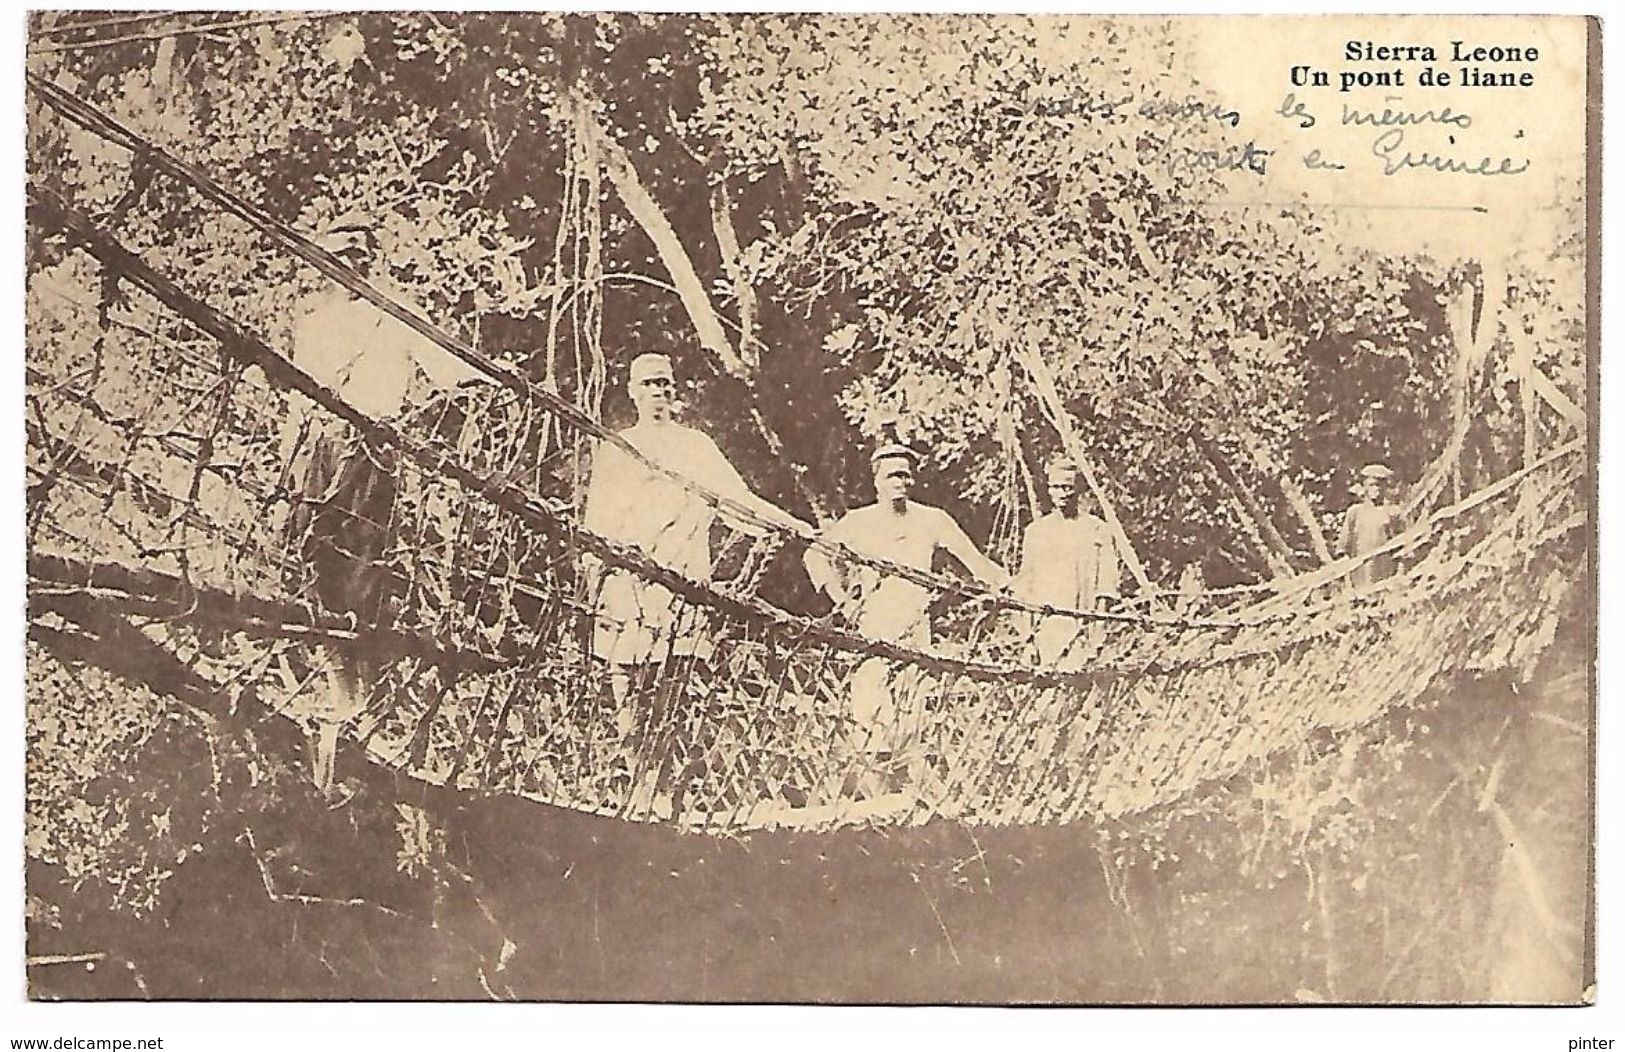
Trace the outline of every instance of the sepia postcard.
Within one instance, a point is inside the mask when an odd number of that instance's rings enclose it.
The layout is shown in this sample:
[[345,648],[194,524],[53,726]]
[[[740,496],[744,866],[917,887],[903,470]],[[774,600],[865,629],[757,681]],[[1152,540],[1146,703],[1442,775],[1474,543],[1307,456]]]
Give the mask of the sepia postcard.
[[1600,71],[1599,23],[1582,17],[629,14],[71,10],[30,14],[26,54],[26,970],[31,999],[606,1001],[939,1004],[1592,1004]]

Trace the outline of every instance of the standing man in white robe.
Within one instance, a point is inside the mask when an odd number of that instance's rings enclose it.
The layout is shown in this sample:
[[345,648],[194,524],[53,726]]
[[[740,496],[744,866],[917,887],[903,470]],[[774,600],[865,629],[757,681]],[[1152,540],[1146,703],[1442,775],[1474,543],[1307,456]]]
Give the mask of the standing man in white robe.
[[[1066,610],[1097,612],[1121,596],[1121,561],[1110,527],[1100,518],[1084,510],[1077,469],[1070,459],[1058,458],[1046,467],[1046,483],[1052,511],[1031,522],[1024,535],[1023,554],[1017,592],[1026,601]],[[1089,621],[1064,614],[1050,614],[1036,620],[1034,640],[1041,664],[1075,668],[1082,664],[1095,639]]]
[[[393,540],[396,481],[391,455],[372,446],[340,419],[318,409],[300,393],[291,391],[279,441],[283,463],[294,467],[298,491],[288,530],[299,549],[303,591],[322,607],[353,619],[357,638],[346,647],[333,649],[319,689],[294,701],[311,726],[312,777],[319,788],[332,793],[339,731],[363,712],[377,669],[374,638],[389,592],[388,568],[381,565]],[[292,334],[292,364],[368,418],[387,422],[400,416],[415,380],[421,372],[430,390],[448,388],[477,375],[469,366],[403,323],[344,287],[332,285],[298,303]],[[350,267],[366,274],[369,284],[399,301],[407,297],[389,281],[370,228],[343,224],[333,228],[317,242]]]
[[[710,582],[712,572],[711,530],[719,509],[702,494],[637,459],[612,442],[600,442],[594,453],[583,519],[586,528],[607,539],[638,548],[647,558],[696,582]],[[592,647],[594,654],[609,663],[612,687],[618,705],[617,728],[623,735],[632,729],[633,715],[624,704],[634,670],[664,661],[667,656],[707,652],[706,625],[691,608],[686,608],[670,590],[625,569],[605,570],[595,557],[585,560],[589,596],[597,595]],[[674,420],[675,377],[669,357],[645,353],[630,364],[628,390],[637,412],[637,424],[618,433],[641,457],[713,494],[743,506],[761,521],[753,522],[723,513],[732,527],[749,534],[765,533],[764,521],[808,537],[812,531],[805,523],[753,493],[711,438]]]

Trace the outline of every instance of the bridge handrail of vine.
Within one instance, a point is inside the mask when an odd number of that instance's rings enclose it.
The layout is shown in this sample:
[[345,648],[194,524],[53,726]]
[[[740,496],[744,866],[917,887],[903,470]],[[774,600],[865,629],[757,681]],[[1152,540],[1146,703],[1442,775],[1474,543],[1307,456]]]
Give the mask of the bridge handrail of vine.
[[[36,96],[59,115],[115,146],[133,153],[135,171],[160,172],[175,178],[324,276],[445,350],[484,377],[600,442],[612,445],[650,471],[669,479],[730,517],[772,534],[796,533],[809,545],[841,559],[928,587],[936,594],[961,596],[985,602],[991,609],[1167,630],[1248,629],[1296,623],[1307,613],[1302,609],[1227,618],[1185,617],[1173,614],[1068,609],[1030,601],[968,581],[918,569],[852,551],[807,531],[796,531],[647,458],[616,432],[565,399],[470,345],[378,289],[306,235],[112,118],[101,110],[31,70],[25,75]],[[1311,573],[1228,591],[1279,593],[1260,606],[1344,580],[1375,558],[1418,546],[1435,536],[1440,526],[1480,506],[1540,468],[1581,451],[1583,441],[1562,447],[1454,506],[1440,510],[1373,552],[1332,562]],[[596,553],[708,605],[733,605],[744,601],[655,565],[640,552],[588,532],[578,523],[562,523],[560,509],[542,507],[530,494],[504,493],[500,504],[548,519],[556,529],[562,526]],[[946,659],[810,622],[844,649],[927,663],[942,660],[990,675],[1033,672],[1027,667]],[[365,432],[414,455],[410,438],[344,404],[302,373],[291,385]],[[781,621],[795,616],[753,596],[754,615]],[[277,355],[283,377],[297,373],[285,356]],[[442,457],[430,453],[440,471],[451,468]],[[237,342],[257,343],[233,328]],[[1169,599],[1191,598],[1179,592],[1167,592]]]

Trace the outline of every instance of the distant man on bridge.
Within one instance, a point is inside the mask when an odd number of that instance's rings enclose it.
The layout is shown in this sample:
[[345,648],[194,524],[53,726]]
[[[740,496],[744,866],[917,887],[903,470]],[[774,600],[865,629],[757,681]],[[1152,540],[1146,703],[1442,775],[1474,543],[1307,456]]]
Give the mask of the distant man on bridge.
[[1393,552],[1371,556],[1396,536],[1403,527],[1403,510],[1398,502],[1394,472],[1384,464],[1374,463],[1362,467],[1355,492],[1360,499],[1345,512],[1340,538],[1342,554],[1365,560],[1350,573],[1349,579],[1356,588],[1363,588],[1392,575],[1396,566]]

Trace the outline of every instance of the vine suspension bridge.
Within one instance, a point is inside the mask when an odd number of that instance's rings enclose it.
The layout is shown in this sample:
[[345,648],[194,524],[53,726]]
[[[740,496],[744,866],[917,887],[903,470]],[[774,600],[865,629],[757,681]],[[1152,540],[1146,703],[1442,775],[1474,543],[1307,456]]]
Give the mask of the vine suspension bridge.
[[[30,185],[31,251],[95,269],[99,300],[52,296],[48,275],[35,278],[45,324],[91,334],[28,366],[30,649],[37,675],[95,656],[95,648],[64,648],[68,635],[116,622],[233,702],[248,698],[299,719],[333,654],[364,646],[377,667],[342,731],[374,761],[438,785],[521,796],[572,809],[717,833],[951,819],[971,825],[1052,824],[1125,815],[1168,803],[1305,738],[1371,721],[1456,673],[1527,666],[1551,639],[1566,595],[1582,576],[1587,540],[1584,439],[1551,448],[1489,487],[1429,514],[1384,548],[1399,569],[1373,586],[1352,587],[1353,558],[1255,590],[1187,597],[1179,612],[1060,612],[875,559],[871,568],[933,589],[942,631],[923,649],[864,637],[831,620],[798,615],[775,603],[763,568],[808,542],[683,478],[670,479],[753,529],[728,538],[714,581],[695,581],[583,526],[577,513],[581,451],[603,442],[642,457],[581,405],[482,352],[371,285],[307,237],[67,91],[30,73],[35,100],[130,166],[130,190],[108,215],[95,216],[62,185]],[[311,269],[462,361],[477,377],[398,418],[373,418],[296,366],[288,350],[238,320],[229,294],[212,302],[154,262],[153,229],[205,251],[212,232],[227,226],[251,230],[266,254]],[[363,624],[322,604],[299,533],[294,461],[315,429],[362,442],[393,480],[382,554],[360,570],[383,584],[376,623]],[[598,604],[583,556],[671,591],[680,628],[704,647],[663,646],[659,662],[630,683],[630,705],[649,716],[633,735],[614,728],[607,671],[590,646]],[[851,749],[850,682],[862,664],[883,661],[908,715],[890,755]],[[1032,644],[1036,620],[1058,615],[1085,625],[1067,661],[1037,664]],[[845,788],[875,765],[906,771],[904,801],[859,798]],[[291,456],[285,438],[294,401],[310,406]],[[125,220],[152,202],[165,203],[160,228]]]

